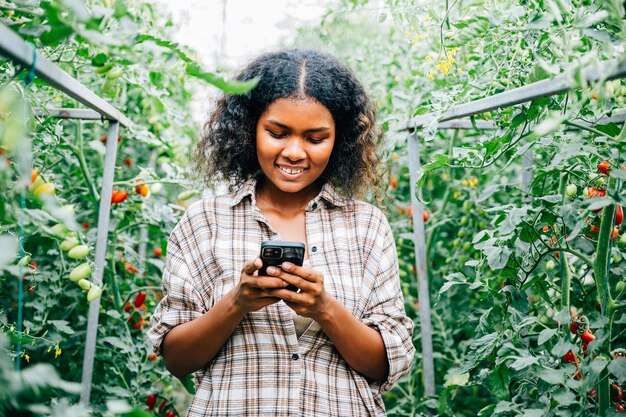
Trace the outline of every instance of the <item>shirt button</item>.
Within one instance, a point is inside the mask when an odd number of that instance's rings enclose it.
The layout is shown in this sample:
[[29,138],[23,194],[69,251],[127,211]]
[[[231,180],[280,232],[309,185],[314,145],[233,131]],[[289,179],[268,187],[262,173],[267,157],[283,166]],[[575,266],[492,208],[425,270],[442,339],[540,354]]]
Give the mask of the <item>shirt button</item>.
[[314,210],[317,208],[318,204],[317,203],[313,203],[312,208]]
[[317,252],[317,246],[312,246],[311,251],[313,252]]
[[295,352],[292,356],[292,360],[296,361],[297,360],[300,358],[300,355],[296,353]]

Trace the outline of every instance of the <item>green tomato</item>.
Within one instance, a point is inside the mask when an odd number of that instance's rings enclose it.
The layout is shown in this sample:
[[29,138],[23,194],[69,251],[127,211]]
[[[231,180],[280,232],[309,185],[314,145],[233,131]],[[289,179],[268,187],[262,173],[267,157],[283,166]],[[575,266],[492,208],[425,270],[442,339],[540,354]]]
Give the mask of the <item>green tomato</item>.
[[117,67],[115,67],[108,71],[106,75],[107,80],[113,80],[117,79],[123,75],[123,72],[121,68]]
[[55,236],[61,237],[65,237],[68,232],[68,230],[65,226],[65,225],[59,223],[59,224],[54,225],[51,229],[51,230]]
[[28,265],[31,259],[32,258],[28,255],[25,255],[18,261],[17,265],[20,266],[24,266]]
[[77,282],[83,279],[91,276],[92,271],[91,266],[89,262],[84,262],[73,269],[70,273],[69,277],[72,282]]
[[469,221],[467,217],[466,216],[462,216],[464,217],[461,217],[460,222],[461,225],[466,225],[468,222]]
[[604,177],[600,177],[596,179],[595,183],[597,186],[601,186],[605,184],[606,181],[605,181]]
[[472,207],[472,205],[468,200],[464,201],[463,206],[462,206],[465,211],[470,211]]
[[183,201],[187,200],[196,195],[200,193],[200,191],[198,190],[185,190],[178,194],[177,199],[181,201]]
[[463,249],[466,251],[468,251],[472,249],[472,247],[473,247],[471,242],[465,242],[463,246]]
[[88,290],[87,299],[88,302],[91,302],[100,297],[103,291],[102,288],[96,285],[92,285]]
[[80,279],[78,282],[79,287],[83,290],[86,291],[88,291],[91,287],[93,285],[90,280],[84,279]]
[[90,252],[90,248],[86,245],[80,245],[73,248],[68,252],[68,256],[73,259],[82,259],[88,256]]
[[78,246],[79,242],[76,238],[68,238],[61,243],[60,246],[63,251],[68,251],[77,246]]
[[624,233],[620,238],[619,242],[623,244],[626,244],[626,233]]
[[566,194],[570,197],[575,197],[577,193],[577,186],[574,184],[568,184],[565,191],[566,191]]
[[555,269],[556,265],[556,263],[552,260],[550,260],[546,262],[546,269],[547,271],[551,271]]
[[624,289],[626,286],[626,282],[622,281],[619,281],[616,285],[616,287],[615,288],[618,293],[620,293],[625,290]]

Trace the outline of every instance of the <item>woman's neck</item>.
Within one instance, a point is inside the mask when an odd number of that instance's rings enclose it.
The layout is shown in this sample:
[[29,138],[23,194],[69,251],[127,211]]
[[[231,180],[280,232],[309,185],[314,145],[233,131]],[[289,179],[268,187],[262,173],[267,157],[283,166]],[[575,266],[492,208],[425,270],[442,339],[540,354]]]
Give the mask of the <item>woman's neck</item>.
[[304,189],[295,193],[285,192],[278,188],[263,176],[259,177],[259,183],[256,189],[256,195],[257,205],[261,204],[265,208],[280,211],[284,213],[302,212],[311,200],[317,196],[321,189],[321,185],[316,182]]

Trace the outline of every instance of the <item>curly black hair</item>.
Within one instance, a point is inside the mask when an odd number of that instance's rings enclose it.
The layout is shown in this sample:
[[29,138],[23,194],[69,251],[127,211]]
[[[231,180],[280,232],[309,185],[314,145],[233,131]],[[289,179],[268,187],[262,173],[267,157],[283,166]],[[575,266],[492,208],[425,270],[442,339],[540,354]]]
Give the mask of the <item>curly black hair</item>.
[[275,101],[282,98],[313,99],[325,106],[333,117],[336,128],[335,142],[329,162],[320,180],[330,182],[340,193],[350,198],[363,197],[371,186],[377,191],[381,167],[380,158],[377,152],[382,138],[381,130],[375,125],[376,111],[361,83],[348,67],[330,54],[310,49],[290,49],[262,54],[251,62],[235,78],[239,80],[259,79],[257,86],[248,93],[240,95],[222,95],[205,125],[193,158],[196,169],[208,186],[223,180],[233,189],[261,172],[256,149],[256,125],[263,112]]

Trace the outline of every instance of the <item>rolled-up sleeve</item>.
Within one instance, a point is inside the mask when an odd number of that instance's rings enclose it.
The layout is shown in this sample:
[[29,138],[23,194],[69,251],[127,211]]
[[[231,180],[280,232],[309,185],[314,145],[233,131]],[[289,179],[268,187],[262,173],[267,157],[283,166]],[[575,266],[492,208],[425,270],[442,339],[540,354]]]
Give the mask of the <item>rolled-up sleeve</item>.
[[397,381],[410,371],[415,353],[415,348],[412,342],[413,322],[406,314],[404,306],[404,300],[400,285],[397,254],[391,229],[385,218],[381,213],[380,228],[377,232],[376,246],[371,252],[371,262],[377,264],[374,286],[371,291],[368,306],[362,320],[367,325],[378,330],[382,337],[386,350],[389,368],[389,374],[387,380],[382,383],[370,382],[372,390],[382,392],[390,390]]
[[167,249],[167,256],[162,281],[163,297],[151,317],[150,322],[151,326],[147,334],[153,345],[153,349],[156,354],[160,355],[163,340],[166,334],[174,327],[193,320],[201,316],[205,312],[202,298],[194,286],[190,271],[174,231],[169,238]]

